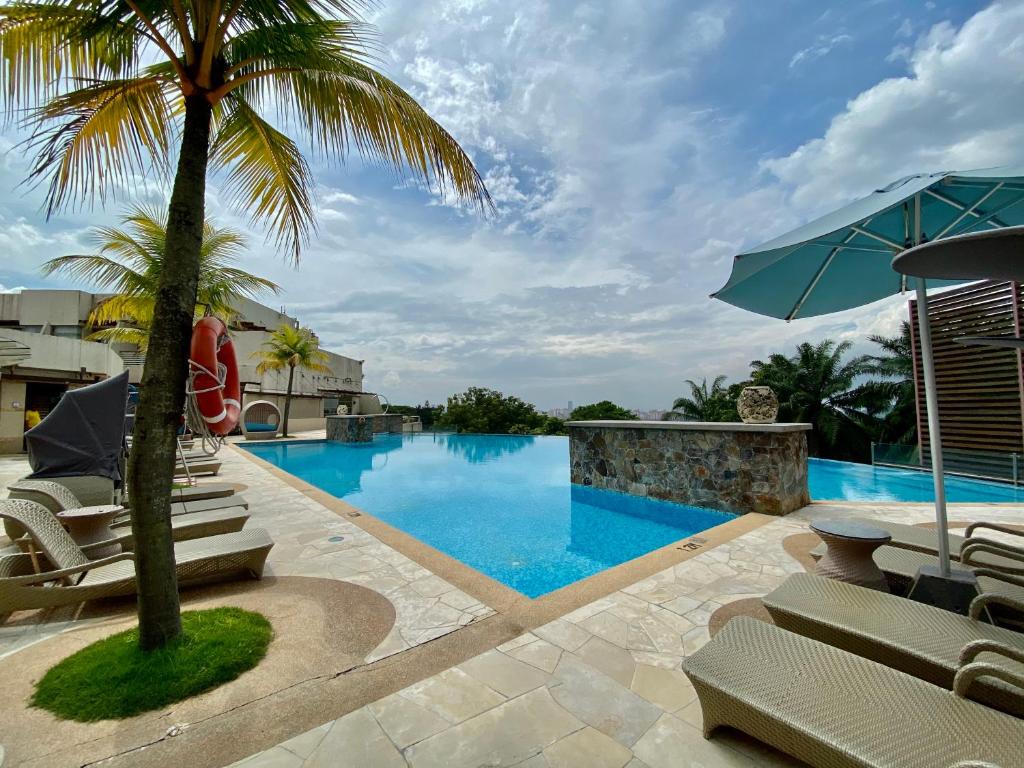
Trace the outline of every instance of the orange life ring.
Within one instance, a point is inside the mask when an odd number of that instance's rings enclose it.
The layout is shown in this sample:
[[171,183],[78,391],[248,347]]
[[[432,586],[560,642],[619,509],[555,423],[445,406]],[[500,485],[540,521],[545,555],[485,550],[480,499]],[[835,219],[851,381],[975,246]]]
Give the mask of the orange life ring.
[[[215,317],[209,316],[201,319],[195,325],[191,341],[190,367],[193,372],[192,383],[199,410],[209,431],[214,435],[225,436],[237,426],[241,408],[240,381],[235,351],[224,322]],[[220,365],[224,367],[222,384],[219,369]]]

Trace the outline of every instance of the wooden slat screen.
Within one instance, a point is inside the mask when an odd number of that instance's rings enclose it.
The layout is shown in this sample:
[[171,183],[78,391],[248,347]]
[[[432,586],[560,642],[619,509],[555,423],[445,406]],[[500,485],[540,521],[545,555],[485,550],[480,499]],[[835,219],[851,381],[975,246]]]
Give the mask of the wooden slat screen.
[[[952,341],[961,336],[996,335],[1020,335],[1020,318],[1024,309],[1018,284],[986,281],[928,297],[942,439],[946,468],[951,471],[1005,478],[1011,474],[1009,454],[1024,452],[1024,429],[1022,425],[1022,362],[1020,351],[961,345]],[[923,463],[930,463],[928,429],[917,320],[917,302],[911,299],[909,306],[915,367],[920,451]]]

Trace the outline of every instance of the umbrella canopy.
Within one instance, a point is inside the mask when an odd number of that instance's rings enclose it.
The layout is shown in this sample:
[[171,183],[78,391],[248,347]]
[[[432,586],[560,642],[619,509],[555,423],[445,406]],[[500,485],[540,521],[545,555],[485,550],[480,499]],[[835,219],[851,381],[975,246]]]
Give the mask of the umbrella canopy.
[[[831,313],[859,306],[905,291],[908,277],[892,269],[895,255],[926,242],[1024,224],[1024,166],[907,176],[848,205],[735,257],[729,281],[713,297],[753,312],[787,320]],[[925,281],[921,276],[915,279],[935,497],[940,576],[950,576],[941,440]],[[932,285],[950,285],[988,276],[974,275],[950,280],[933,280]]]
[[122,480],[118,463],[124,446],[125,410],[128,394],[128,371],[110,378],[78,389],[67,391],[54,408],[38,425],[25,433],[29,460],[33,472],[29,477],[38,478],[95,475],[111,478],[118,486]]
[[[919,243],[967,233],[1024,224],[1024,166],[916,175],[903,178],[821,218],[735,257],[729,281],[713,297],[750,311],[787,320],[826,314],[856,307],[902,292],[907,286],[906,277],[894,271],[891,265],[894,255]],[[920,240],[915,237],[915,202],[920,202]],[[953,285],[966,279],[929,282],[931,286]]]

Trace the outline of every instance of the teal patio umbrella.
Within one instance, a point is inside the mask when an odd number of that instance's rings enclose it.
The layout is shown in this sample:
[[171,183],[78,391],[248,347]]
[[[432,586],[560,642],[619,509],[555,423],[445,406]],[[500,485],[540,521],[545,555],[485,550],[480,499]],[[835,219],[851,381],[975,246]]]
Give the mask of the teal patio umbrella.
[[[891,267],[894,257],[907,249],[929,241],[1024,224],[1024,166],[910,175],[790,232],[736,256],[728,282],[711,297],[757,313],[786,320],[823,315],[856,307],[905,291],[911,279],[916,290],[938,529],[940,575],[950,577],[942,456],[925,280],[899,274]],[[931,280],[931,287],[954,285],[969,280]]]

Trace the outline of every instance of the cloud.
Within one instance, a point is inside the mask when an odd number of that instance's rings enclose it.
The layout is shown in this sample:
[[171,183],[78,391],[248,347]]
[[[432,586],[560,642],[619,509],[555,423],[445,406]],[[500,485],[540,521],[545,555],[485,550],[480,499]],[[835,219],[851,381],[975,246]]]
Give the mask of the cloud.
[[959,30],[947,22],[935,25],[919,39],[908,61],[909,74],[885,80],[857,95],[832,119],[824,135],[805,143],[786,156],[765,160],[763,167],[793,190],[793,203],[803,211],[821,211],[914,172],[975,168],[1014,162],[1021,159],[1024,118],[1024,80],[1021,75],[1024,58],[1024,3],[995,3],[972,17]]
[[853,38],[849,35],[844,33],[829,35],[820,35],[814,44],[798,51],[791,58],[788,67],[793,69],[802,64],[807,64],[828,55],[835,48],[839,45],[852,42]]

